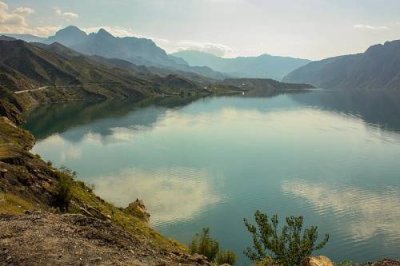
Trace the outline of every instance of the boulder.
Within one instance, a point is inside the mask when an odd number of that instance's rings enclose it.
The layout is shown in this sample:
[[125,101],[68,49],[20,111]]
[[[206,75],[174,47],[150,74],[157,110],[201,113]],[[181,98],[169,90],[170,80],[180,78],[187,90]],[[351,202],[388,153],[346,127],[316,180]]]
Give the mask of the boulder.
[[142,200],[136,199],[137,200],[129,204],[127,208],[125,208],[125,212],[143,220],[143,221],[148,222],[150,221],[150,215],[147,210]]
[[302,266],[334,266],[334,263],[328,258],[324,256],[312,256],[307,258],[303,261]]

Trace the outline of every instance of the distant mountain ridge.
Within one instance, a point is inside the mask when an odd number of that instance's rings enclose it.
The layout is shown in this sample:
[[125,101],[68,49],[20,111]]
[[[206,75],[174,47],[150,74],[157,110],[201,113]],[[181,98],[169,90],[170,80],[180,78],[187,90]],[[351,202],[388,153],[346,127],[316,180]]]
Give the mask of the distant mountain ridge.
[[358,54],[348,55],[330,58],[310,63],[288,74],[284,79],[285,82],[307,83],[318,87],[330,89],[400,89],[400,40],[395,41],[387,42],[382,45],[380,44],[369,47],[364,53]]
[[162,49],[155,44],[152,40],[144,38],[128,37],[115,37],[104,29],[100,29],[97,33],[93,33],[87,34],[75,26],[70,26],[58,31],[54,36],[51,36],[43,42],[49,44],[54,42],[58,42],[74,50],[87,55],[96,55],[108,58],[122,59],[138,65],[142,65],[150,67],[155,67],[166,68],[194,73],[213,79],[222,79],[225,77],[222,74],[218,73],[207,67],[190,67],[185,61],[169,55]]
[[42,38],[31,35],[21,34],[4,34],[4,35],[29,42],[36,42],[48,44],[59,43],[85,55],[95,55],[111,59],[120,59],[128,61],[136,65],[142,65],[148,67],[154,67],[193,73],[217,80],[221,80],[226,77],[208,67],[191,67],[183,59],[168,55],[163,49],[159,47],[150,39],[131,37],[115,37],[104,29],[100,29],[97,33],[92,33],[88,34],[75,26],[69,26],[60,30],[53,36],[46,38]]
[[206,66],[218,71],[235,77],[244,78],[268,78],[278,80],[282,80],[282,78],[292,71],[310,62],[310,60],[287,57],[274,56],[265,54],[255,57],[222,58],[211,54],[198,51],[186,50],[187,51],[182,51],[172,54],[172,55],[183,59],[192,66]]

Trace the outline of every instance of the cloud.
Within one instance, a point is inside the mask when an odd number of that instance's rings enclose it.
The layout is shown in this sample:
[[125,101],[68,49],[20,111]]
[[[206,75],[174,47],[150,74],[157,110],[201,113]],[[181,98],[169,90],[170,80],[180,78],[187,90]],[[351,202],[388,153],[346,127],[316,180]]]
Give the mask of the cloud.
[[14,10],[10,10],[8,5],[0,0],[0,32],[3,33],[29,34],[40,36],[48,36],[52,34],[60,28],[59,26],[44,26],[30,27],[26,19],[31,15],[35,13],[35,10],[29,7],[18,7]]
[[82,30],[86,32],[87,33],[91,33],[99,31],[100,29],[104,29],[108,32],[112,34],[113,36],[122,37],[131,37],[133,36],[137,37],[141,37],[141,36],[137,34],[130,28],[121,27],[117,26],[97,26],[93,27],[83,28]]
[[[17,8],[16,10],[12,11],[11,11],[6,3],[0,1],[0,31],[5,32],[7,32],[12,29],[17,29],[28,26],[27,25],[26,20],[27,13],[26,15],[26,8]],[[20,13],[22,12],[21,11],[25,10],[25,12]],[[29,10],[33,11],[33,8]]]
[[25,16],[27,16],[35,13],[35,10],[31,8],[27,7],[18,7],[17,9],[16,7],[15,13],[18,14]]
[[287,181],[282,184],[282,189],[284,193],[290,194],[298,198],[302,198],[311,203],[315,211],[320,214],[324,214],[332,212],[338,217],[342,216],[343,218],[338,218],[342,224],[342,228],[348,232],[354,239],[361,240],[366,240],[379,234],[382,233],[390,237],[400,237],[400,193],[397,187],[388,187],[381,193],[350,186],[342,188],[332,187],[325,184],[313,184],[299,180],[295,181]]
[[232,54],[233,50],[232,48],[226,45],[222,44],[215,43],[209,42],[200,42],[184,40],[183,41],[179,41],[175,43],[176,48],[176,51],[189,50],[193,50],[200,51],[212,54],[218,56],[226,56]]
[[220,201],[220,195],[214,191],[212,185],[208,183],[209,176],[206,171],[191,168],[177,167],[177,168],[146,171],[141,169],[126,169],[115,175],[96,177],[93,182],[97,194],[119,206],[124,207],[137,198],[143,199],[151,215],[151,222],[155,225],[162,223],[186,220],[190,220],[210,206]]
[[353,26],[355,29],[364,30],[389,30],[389,27],[385,26],[376,26],[365,24],[357,24]]
[[65,12],[58,8],[57,9],[56,7],[55,12],[57,15],[62,17],[68,21],[79,18],[79,15],[77,13],[71,12]]

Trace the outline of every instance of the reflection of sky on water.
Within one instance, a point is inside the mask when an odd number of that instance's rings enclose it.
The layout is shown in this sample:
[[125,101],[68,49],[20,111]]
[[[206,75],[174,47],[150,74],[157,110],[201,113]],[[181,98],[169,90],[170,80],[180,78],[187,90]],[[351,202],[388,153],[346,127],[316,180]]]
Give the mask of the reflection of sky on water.
[[93,182],[96,193],[119,206],[126,206],[136,198],[145,199],[145,204],[151,215],[151,220],[152,224],[166,223],[178,221],[186,221],[192,219],[199,213],[204,212],[206,208],[219,202],[221,195],[217,195],[209,181],[208,173],[205,171],[181,167],[183,168],[161,169],[150,171],[146,171],[138,169],[130,169],[122,170],[118,175],[97,177]]
[[[137,198],[143,199],[151,214],[151,222],[166,235],[187,243],[193,233],[206,226],[213,228],[227,247],[233,249],[240,254],[247,244],[247,236],[242,221],[242,217],[251,217],[256,209],[287,215],[304,214],[310,223],[321,226],[321,233],[333,233],[327,251],[334,259],[373,259],[379,256],[390,256],[400,244],[399,219],[400,210],[399,183],[400,136],[395,130],[389,131],[381,127],[366,123],[363,112],[342,111],[313,104],[305,105],[299,104],[307,99],[307,95],[283,95],[272,98],[232,98],[228,97],[203,99],[178,109],[152,106],[130,111],[125,115],[110,118],[103,112],[104,118],[54,133],[38,142],[33,150],[58,165],[64,164],[77,171],[81,179],[95,185],[97,194],[123,208]],[[364,110],[366,99],[363,99],[359,110]],[[368,114],[371,120],[378,117]],[[70,125],[77,124],[70,120]]]
[[347,219],[341,219],[342,224],[342,228],[350,234],[354,240],[363,241],[379,234],[385,234],[387,238],[400,239],[400,187],[387,187],[380,191],[370,191],[353,186],[339,187],[335,187],[325,184],[314,184],[299,180],[293,180],[282,182],[282,191],[293,196],[304,200],[311,204],[311,208],[317,213],[321,215],[331,212],[338,217],[347,217]]

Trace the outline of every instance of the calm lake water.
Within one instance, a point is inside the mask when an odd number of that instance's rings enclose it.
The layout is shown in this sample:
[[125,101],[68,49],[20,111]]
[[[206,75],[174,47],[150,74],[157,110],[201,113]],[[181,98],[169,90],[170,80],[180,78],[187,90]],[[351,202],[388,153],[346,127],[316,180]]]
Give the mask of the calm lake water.
[[79,173],[79,178],[95,186],[96,193],[119,206],[125,207],[137,198],[143,199],[150,212],[152,225],[166,235],[186,243],[203,227],[208,227],[224,248],[236,251],[240,256],[240,265],[250,264],[241,252],[251,243],[242,218],[251,218],[257,209],[284,217],[290,215],[304,215],[307,225],[318,224],[321,237],[328,232],[332,237],[322,253],[338,261],[350,259],[358,262],[388,257],[400,257],[400,93],[348,93],[329,91],[314,91],[309,93],[280,95],[268,98],[224,97],[206,98],[191,102],[186,99],[160,99],[156,101],[130,102],[77,103],[40,108],[32,113],[26,126],[39,139],[33,151],[58,165],[65,165]]

